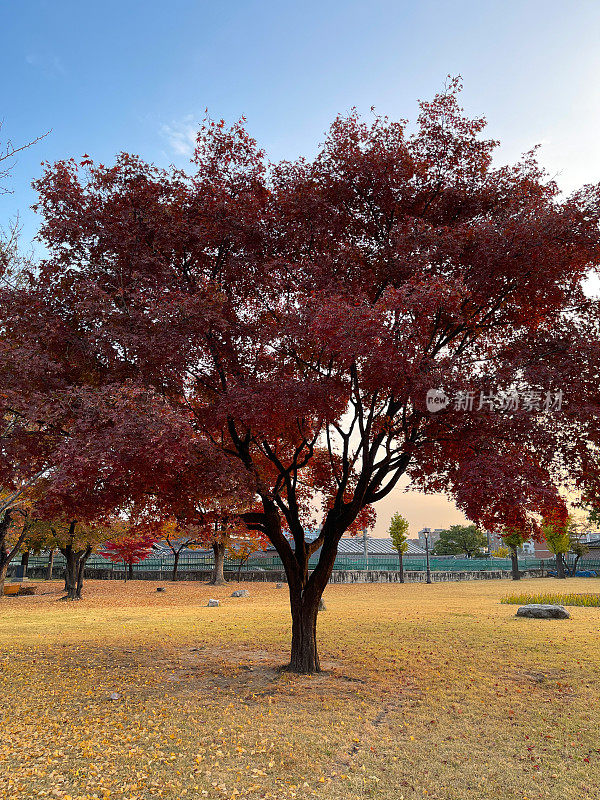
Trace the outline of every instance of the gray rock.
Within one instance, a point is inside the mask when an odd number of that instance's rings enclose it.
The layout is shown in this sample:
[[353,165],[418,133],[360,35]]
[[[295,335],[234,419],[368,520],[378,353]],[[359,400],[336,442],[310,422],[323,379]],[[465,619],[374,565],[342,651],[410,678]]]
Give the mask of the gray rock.
[[157,587],[156,590],[158,592],[165,592],[165,587]]
[[325,603],[321,597],[319,604],[318,611],[327,611]]
[[566,619],[570,618],[570,613],[566,610],[564,606],[559,605],[539,604],[530,604],[519,607],[516,616],[523,617],[541,619]]
[[218,607],[219,605],[219,600],[213,599],[212,598],[208,600],[207,606],[210,607]]
[[281,589],[283,587],[283,583],[279,582],[275,584],[277,589]]
[[238,589],[240,590],[235,590],[231,595],[231,597],[248,597],[249,595],[249,591],[245,589]]
[[115,692],[114,692],[109,695],[109,699],[113,701],[120,699],[120,694]]

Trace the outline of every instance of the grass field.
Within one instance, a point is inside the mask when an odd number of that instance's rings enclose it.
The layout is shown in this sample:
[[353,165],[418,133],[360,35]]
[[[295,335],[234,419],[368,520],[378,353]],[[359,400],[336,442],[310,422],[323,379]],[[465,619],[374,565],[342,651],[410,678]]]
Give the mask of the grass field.
[[[158,594],[151,582],[88,582],[81,603],[58,603],[59,583],[40,584],[37,596],[0,599],[0,796],[22,800],[33,798],[265,798],[355,798],[463,800],[497,798],[512,800],[600,798],[600,608],[572,608],[570,621],[515,619],[515,608],[499,603],[511,585],[503,580],[442,584],[330,585],[325,594],[327,609],[318,616],[323,674],[302,678],[277,670],[288,655],[290,628],[287,591],[270,584],[247,584],[250,598],[229,598],[236,584],[217,589],[196,583],[164,584],[168,591]],[[597,592],[597,580],[543,580],[543,591]],[[541,587],[540,580],[522,580],[520,588],[533,592]],[[220,608],[205,608],[210,596],[222,599]]]

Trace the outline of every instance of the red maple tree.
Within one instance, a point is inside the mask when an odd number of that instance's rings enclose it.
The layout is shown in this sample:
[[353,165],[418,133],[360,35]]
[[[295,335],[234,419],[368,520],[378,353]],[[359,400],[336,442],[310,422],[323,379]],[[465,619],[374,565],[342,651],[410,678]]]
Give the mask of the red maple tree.
[[151,553],[156,540],[150,533],[137,533],[133,532],[120,538],[104,543],[100,551],[100,555],[115,563],[121,562],[125,565],[124,578],[126,580],[133,577],[133,566],[139,563],[148,557]]
[[[467,118],[458,105],[458,83],[424,104],[412,134],[405,123],[378,118],[368,126],[354,113],[336,120],[315,159],[269,164],[242,124],[208,123],[200,133],[191,173],[159,169],[125,153],[110,166],[65,161],[49,166],[37,184],[42,236],[50,254],[25,287],[2,291],[1,383],[4,410],[16,420],[1,467],[9,477],[17,460],[27,472],[50,464],[48,503],[72,503],[90,513],[151,495],[176,497],[180,484],[226,488],[242,472],[259,507],[242,515],[246,525],[265,534],[280,555],[288,578],[292,616],[291,669],[302,672],[319,670],[316,636],[317,605],[332,571],[340,538],[407,476],[416,489],[448,492],[471,520],[488,528],[515,528],[535,535],[543,514],[567,512],[558,487],[568,481],[592,503],[600,501],[598,377],[600,365],[599,303],[584,294],[585,277],[600,264],[600,189],[591,185],[565,199],[529,153],[514,166],[493,166],[494,142],[483,138],[484,120]],[[564,391],[563,411],[544,411],[543,397]],[[489,397],[515,394],[535,402],[492,406]],[[437,413],[426,405],[431,389],[452,399]],[[309,556],[319,550],[318,566],[309,574]],[[319,534],[313,542],[305,533],[316,524]]]

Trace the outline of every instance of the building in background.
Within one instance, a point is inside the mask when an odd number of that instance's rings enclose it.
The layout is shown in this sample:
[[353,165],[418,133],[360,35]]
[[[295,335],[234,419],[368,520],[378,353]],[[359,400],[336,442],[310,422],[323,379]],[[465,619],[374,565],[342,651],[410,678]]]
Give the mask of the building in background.
[[[397,555],[397,551],[392,542],[391,538],[381,538],[366,536],[366,543],[364,537],[345,537],[341,538],[338,546],[338,555]],[[408,540],[408,549],[404,556],[425,556],[425,551],[421,547],[412,540]]]
[[[547,555],[538,555],[536,551],[536,544],[533,540],[529,540],[524,542],[522,547],[517,549],[518,555],[543,558],[547,558]],[[500,533],[496,532],[486,532],[489,546],[489,552],[491,553],[506,545]]]
[[428,535],[429,543],[429,550],[431,551],[435,545],[439,540],[441,534],[444,529],[440,528],[432,529],[428,528],[424,528],[418,532],[418,539],[419,545],[424,551],[426,547],[426,535]]

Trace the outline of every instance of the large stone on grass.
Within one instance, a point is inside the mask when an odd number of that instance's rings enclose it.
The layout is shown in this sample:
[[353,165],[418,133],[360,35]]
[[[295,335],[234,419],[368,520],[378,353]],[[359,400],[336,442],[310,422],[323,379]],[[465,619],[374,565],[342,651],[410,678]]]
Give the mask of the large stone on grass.
[[541,604],[530,604],[519,607],[516,616],[540,619],[567,619],[571,616],[564,606],[559,605]]
[[231,595],[231,597],[248,597],[249,595],[249,591],[245,589],[238,589],[240,590],[235,590]]
[[319,602],[318,611],[326,611],[326,605],[323,599],[321,598]]
[[219,600],[210,598],[208,601],[207,606],[210,607],[218,607],[219,605]]

